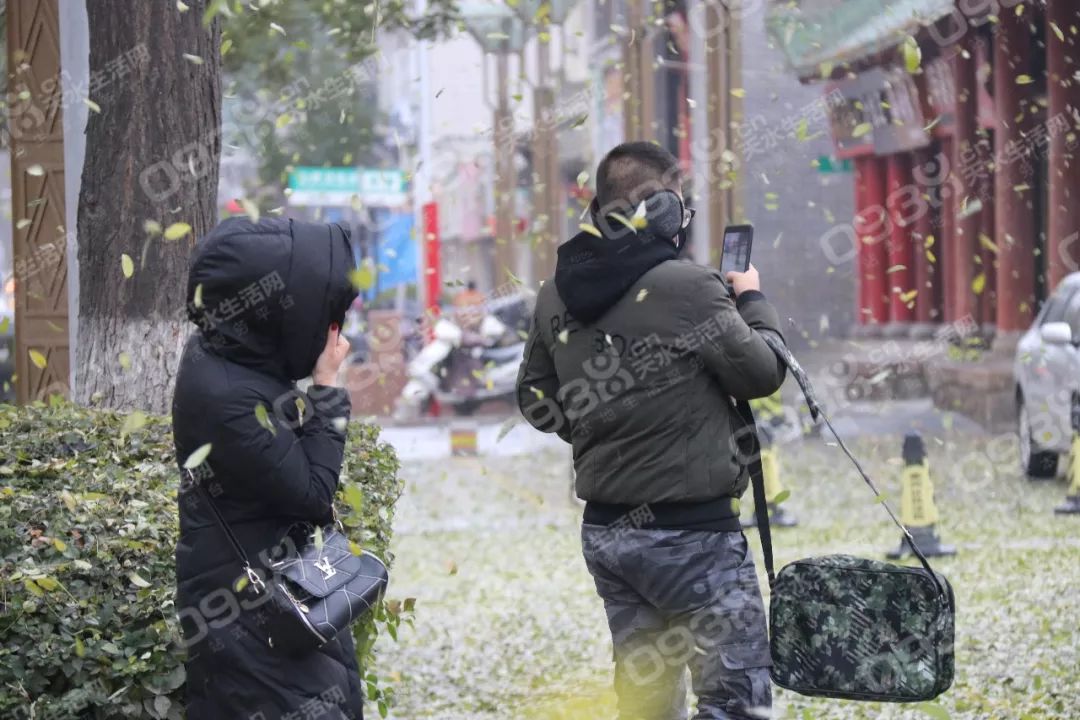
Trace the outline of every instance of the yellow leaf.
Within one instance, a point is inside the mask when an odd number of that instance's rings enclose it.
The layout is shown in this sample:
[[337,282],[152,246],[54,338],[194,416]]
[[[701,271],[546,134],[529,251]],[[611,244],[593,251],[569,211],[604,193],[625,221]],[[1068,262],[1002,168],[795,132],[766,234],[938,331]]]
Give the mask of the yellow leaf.
[[40,369],[46,368],[47,362],[45,355],[39,351],[31,348],[28,352],[30,359],[35,366]]
[[286,36],[286,32],[282,26],[276,23],[272,22],[271,21],[270,26],[271,30],[277,32],[283,36]]
[[6,334],[9,328],[11,320],[10,316],[4,316],[0,321],[0,334]]
[[642,302],[646,298],[648,294],[648,290],[645,288],[641,288],[637,294],[635,301],[638,302]]
[[203,286],[201,283],[196,286],[194,293],[193,303],[196,308],[202,308],[203,304],[202,297]]
[[151,586],[151,584],[134,571],[132,571],[128,574],[128,578],[131,582],[133,584],[141,588],[147,588]]
[[985,287],[986,281],[986,277],[985,273],[981,273],[975,277],[972,282],[972,289],[975,294],[978,295],[982,293]]
[[123,274],[125,278],[132,278],[134,271],[134,266],[132,258],[126,254],[121,254],[121,265]]
[[189,8],[189,6],[181,0],[177,0],[176,6],[178,11],[182,13],[187,11]]
[[275,122],[275,127],[278,129],[282,129],[290,123],[292,119],[290,113],[281,113],[277,118]]
[[258,222],[260,216],[260,212],[256,204],[247,198],[240,199],[241,206],[253,223]]
[[927,259],[931,264],[936,263],[936,257],[932,251],[926,249],[926,255]]
[[25,578],[23,581],[24,586],[28,592],[36,597],[42,597],[44,594],[43,590],[39,587],[35,581],[29,578]]
[[49,591],[54,591],[60,587],[60,583],[55,579],[51,577],[42,577],[35,579],[37,585],[44,590]]
[[980,232],[978,237],[981,245],[995,254],[999,253],[998,252],[998,248],[996,244],[984,233]]
[[191,232],[192,228],[189,224],[182,222],[178,222],[170,225],[164,232],[164,237],[166,240],[173,241],[182,238]]
[[569,332],[567,329],[563,329],[558,335],[557,338],[561,343],[565,344],[568,342]]
[[830,61],[826,61],[819,64],[820,77],[824,79],[828,79],[832,75],[834,67],[834,63]]
[[100,114],[101,110],[100,106],[88,97],[83,99],[83,101],[88,107],[92,111]]
[[915,38],[910,36],[905,41],[903,45],[903,52],[905,67],[908,73],[913,74],[917,72],[921,64],[921,50]]
[[586,223],[579,224],[579,228],[583,231],[587,232],[597,237],[603,237],[601,233],[597,228],[590,224]]
[[144,221],[143,227],[145,232],[152,236],[157,235],[162,233],[162,228],[159,222],[151,219],[148,219]]
[[614,218],[622,224],[623,224],[634,232],[636,233],[636,229],[634,225],[631,221],[621,214],[616,212],[611,212],[607,214]]
[[271,432],[271,434],[276,435],[276,428],[270,419],[267,407],[262,403],[258,403],[255,407],[255,416],[260,425]]
[[734,88],[730,90],[730,94],[735,97],[740,98],[744,98],[746,93],[745,94],[745,89],[741,88]]
[[584,188],[589,178],[589,173],[586,171],[581,171],[576,178],[577,184],[579,188]]
[[26,168],[26,174],[33,176],[44,176],[44,168],[39,164],[33,164]]
[[126,436],[144,427],[147,422],[147,416],[141,411],[135,410],[126,417],[121,428],[121,436]]
[[75,653],[77,657],[84,657],[85,653],[85,647],[81,638],[76,637],[75,642]]
[[931,248],[935,242],[935,236],[931,234],[927,236],[927,237],[923,246],[927,249]]
[[52,544],[57,551],[62,552],[66,549],[67,545],[63,541],[58,538],[53,538]]
[[190,454],[183,464],[183,468],[191,470],[202,464],[209,455],[212,447],[212,443],[206,443],[198,448]]
[[65,506],[70,511],[74,511],[76,507],[76,502],[74,497],[69,491],[65,490],[60,493],[60,497],[62,501]]
[[908,303],[916,297],[918,293],[918,289],[914,289],[904,293],[901,293],[899,297],[904,303]]
[[529,390],[536,396],[538,400],[544,399],[544,395],[543,391],[530,385]]
[[131,363],[130,356],[125,352],[121,352],[118,356],[118,361],[122,369],[126,370],[130,369]]
[[235,583],[233,588],[234,592],[239,593],[243,591],[246,586],[250,583],[250,581],[246,574],[241,574],[237,579]]
[[349,276],[350,281],[355,289],[362,291],[369,289],[373,285],[374,279],[374,272],[369,264],[365,264],[360,267],[350,271]]
[[193,54],[183,53],[182,55],[184,59],[196,65],[202,65],[204,62],[203,58]]
[[868,122],[864,122],[855,126],[852,132],[852,137],[858,138],[863,136],[869,133],[872,129],[872,124]]
[[1024,85],[1033,83],[1034,79],[1029,75],[1025,74],[1021,74],[1016,76],[1015,80],[1016,84]]
[[1051,21],[1049,24],[1060,41],[1064,41],[1065,37],[1063,32],[1059,26],[1054,22]]

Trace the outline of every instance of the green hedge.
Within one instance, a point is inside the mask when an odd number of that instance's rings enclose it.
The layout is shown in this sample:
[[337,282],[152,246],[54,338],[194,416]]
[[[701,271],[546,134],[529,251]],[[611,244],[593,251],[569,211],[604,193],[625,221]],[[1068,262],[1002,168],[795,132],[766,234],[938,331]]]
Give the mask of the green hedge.
[[[174,549],[178,528],[176,505],[178,479],[168,419],[89,410],[58,402],[24,407],[0,405],[0,718],[165,718],[182,719],[184,670],[174,603]],[[376,427],[352,423],[338,508],[351,538],[388,560],[394,505],[401,491],[396,455],[388,445],[378,443]],[[374,624],[357,627],[358,651],[366,668],[377,633],[387,631],[395,638],[403,603],[389,601],[377,612]],[[373,673],[368,673],[368,692],[384,714],[386,700]]]

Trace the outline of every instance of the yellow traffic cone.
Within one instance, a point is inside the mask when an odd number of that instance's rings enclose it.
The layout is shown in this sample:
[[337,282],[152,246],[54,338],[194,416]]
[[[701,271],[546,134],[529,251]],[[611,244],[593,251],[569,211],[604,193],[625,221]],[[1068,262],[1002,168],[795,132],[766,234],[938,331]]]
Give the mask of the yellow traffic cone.
[[[956,554],[956,547],[941,544],[935,529],[939,516],[934,499],[933,487],[923,440],[917,433],[909,433],[904,440],[902,452],[905,465],[901,475],[901,521],[922,553],[927,556],[944,556]],[[886,554],[889,559],[899,559],[910,551],[906,539],[902,537],[899,548]]]
[[1073,433],[1067,472],[1070,483],[1065,502],[1054,509],[1056,514],[1080,514],[1080,403],[1074,398],[1071,416]]

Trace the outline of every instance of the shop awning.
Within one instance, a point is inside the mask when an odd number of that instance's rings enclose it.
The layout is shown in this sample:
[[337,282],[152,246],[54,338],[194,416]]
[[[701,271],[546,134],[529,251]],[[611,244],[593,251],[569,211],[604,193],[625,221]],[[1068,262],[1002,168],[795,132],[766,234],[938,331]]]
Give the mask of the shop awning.
[[924,27],[949,14],[954,6],[953,0],[771,0],[766,19],[769,34],[784,53],[788,63],[801,79],[820,77],[822,69],[858,61],[894,46]]

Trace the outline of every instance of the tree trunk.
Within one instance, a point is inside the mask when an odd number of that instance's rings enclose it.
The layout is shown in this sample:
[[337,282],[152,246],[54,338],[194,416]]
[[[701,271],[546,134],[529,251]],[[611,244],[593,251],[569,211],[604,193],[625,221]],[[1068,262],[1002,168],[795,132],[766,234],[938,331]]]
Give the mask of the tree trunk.
[[[77,331],[76,399],[81,403],[119,409],[137,408],[157,413],[167,412],[180,351],[188,333],[184,310],[188,257],[196,239],[209,231],[216,221],[221,125],[220,28],[217,18],[204,28],[202,18],[207,0],[187,0],[188,10],[181,13],[174,2],[117,2],[113,0],[87,0],[90,39],[90,109],[78,212],[79,313]],[[180,222],[190,225],[192,231],[173,241],[145,228],[151,220],[166,229]],[[134,273],[126,278],[124,254],[131,258]]]

